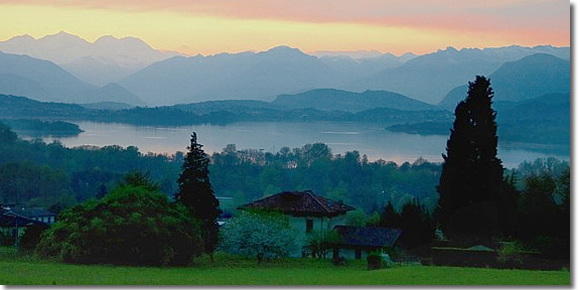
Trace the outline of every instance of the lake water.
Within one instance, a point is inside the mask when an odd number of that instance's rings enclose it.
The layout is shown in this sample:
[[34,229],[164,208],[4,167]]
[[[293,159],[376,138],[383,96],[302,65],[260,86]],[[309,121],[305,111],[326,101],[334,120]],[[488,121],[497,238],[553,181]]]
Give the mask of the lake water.
[[[84,132],[74,137],[43,138],[46,143],[58,140],[68,147],[87,145],[106,146],[104,145],[137,146],[142,153],[152,152],[172,154],[178,151],[186,152],[190,141],[191,132],[195,131],[206,153],[220,152],[229,144],[236,144],[237,149],[262,149],[267,152],[278,152],[284,145],[292,148],[301,147],[308,143],[322,142],[328,145],[334,154],[343,154],[348,151],[358,150],[361,155],[366,154],[371,161],[381,159],[401,164],[407,161],[411,163],[421,157],[433,162],[443,162],[441,154],[445,152],[446,143],[448,136],[433,135],[429,136],[390,132],[381,127],[372,124],[325,122],[310,123],[290,122],[241,122],[224,126],[206,125],[167,127],[134,126],[125,124],[85,122],[76,122]],[[498,155],[505,167],[513,168],[523,161],[551,157],[570,161],[570,146],[551,146],[522,143],[507,143],[499,141]]]

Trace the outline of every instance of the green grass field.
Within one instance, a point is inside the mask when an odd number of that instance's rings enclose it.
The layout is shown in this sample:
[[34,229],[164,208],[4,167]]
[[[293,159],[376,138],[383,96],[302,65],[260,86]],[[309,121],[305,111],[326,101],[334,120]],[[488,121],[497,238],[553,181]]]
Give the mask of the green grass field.
[[264,263],[258,266],[254,260],[218,256],[214,264],[204,259],[187,268],[127,267],[104,265],[73,265],[19,258],[0,261],[0,284],[5,285],[173,285],[570,285],[570,272],[565,270],[561,271],[536,271],[424,266],[402,266],[386,269],[367,271],[365,261],[351,261],[347,267],[336,267],[326,260],[302,259],[289,259]]

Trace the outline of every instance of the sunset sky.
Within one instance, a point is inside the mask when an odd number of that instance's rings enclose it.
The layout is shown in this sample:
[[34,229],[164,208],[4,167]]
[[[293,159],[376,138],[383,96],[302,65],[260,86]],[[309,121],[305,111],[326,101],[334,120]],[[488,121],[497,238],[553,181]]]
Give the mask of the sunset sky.
[[91,42],[104,35],[119,37],[131,36],[140,38],[156,49],[173,50],[192,55],[200,53],[205,55],[223,52],[259,51],[280,45],[286,45],[298,48],[305,52],[324,50],[342,51],[365,50],[376,50],[400,55],[406,52],[421,54],[452,46],[457,48],[472,47],[493,47],[511,45],[531,46],[549,44],[556,46],[570,46],[570,2],[560,0],[494,0],[476,1],[454,0],[295,0],[291,1],[251,0],[102,0],[95,1],[67,0],[0,0],[0,40],[6,40],[14,36],[28,34],[36,38],[62,31],[78,35]]

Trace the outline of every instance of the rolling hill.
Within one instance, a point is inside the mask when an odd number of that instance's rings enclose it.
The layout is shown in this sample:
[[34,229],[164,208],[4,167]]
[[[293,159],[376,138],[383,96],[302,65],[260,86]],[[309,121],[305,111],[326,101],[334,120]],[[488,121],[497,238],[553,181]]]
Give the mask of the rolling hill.
[[[510,101],[515,102],[533,98],[551,93],[565,93],[570,92],[570,62],[556,57],[552,55],[542,53],[528,56],[513,62],[507,62],[489,76],[491,83],[495,93],[494,101]],[[465,98],[467,91],[467,85],[463,85],[452,89],[439,104],[439,107],[452,111],[460,100]]]
[[376,90],[386,90],[398,93],[417,100],[432,104],[437,104],[444,98],[449,91],[458,86],[465,84],[473,79],[475,75],[489,75],[498,69],[506,62],[514,61],[536,53],[544,53],[570,59],[570,47],[561,47],[543,46],[531,47],[511,46],[497,48],[475,49],[464,49],[458,50],[452,47],[432,53],[415,57],[399,67],[390,69],[386,69],[372,76],[353,81],[341,88],[353,91]]
[[290,109],[312,108],[323,111],[344,111],[354,113],[376,108],[387,108],[411,111],[434,110],[438,107],[411,99],[399,94],[385,91],[366,91],[362,93],[358,93],[332,89],[317,89],[298,94],[290,95],[280,95],[271,103],[281,108]]

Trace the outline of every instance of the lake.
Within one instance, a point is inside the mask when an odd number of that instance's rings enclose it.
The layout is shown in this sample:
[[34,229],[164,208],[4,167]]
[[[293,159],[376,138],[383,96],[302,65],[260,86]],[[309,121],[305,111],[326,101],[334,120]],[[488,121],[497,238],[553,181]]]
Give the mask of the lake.
[[[211,125],[201,125],[170,127],[137,126],[114,123],[75,122],[84,132],[74,137],[54,137],[42,138],[46,142],[58,140],[68,147],[84,145],[107,146],[105,145],[136,146],[143,153],[151,152],[172,154],[178,151],[186,152],[190,141],[191,132],[195,131],[206,153],[220,152],[229,144],[236,144],[237,149],[261,149],[267,152],[278,152],[284,145],[292,148],[301,147],[308,143],[322,142],[328,145],[334,154],[343,154],[348,151],[358,150],[361,155],[366,154],[371,161],[381,159],[401,164],[407,161],[412,163],[420,157],[433,162],[442,162],[448,136],[434,135],[427,136],[392,132],[373,124],[330,122],[303,123],[299,122],[240,122],[223,126]],[[570,147],[563,145],[541,145],[525,143],[507,143],[500,140],[498,154],[505,167],[514,168],[523,161],[551,157],[570,161]]]

